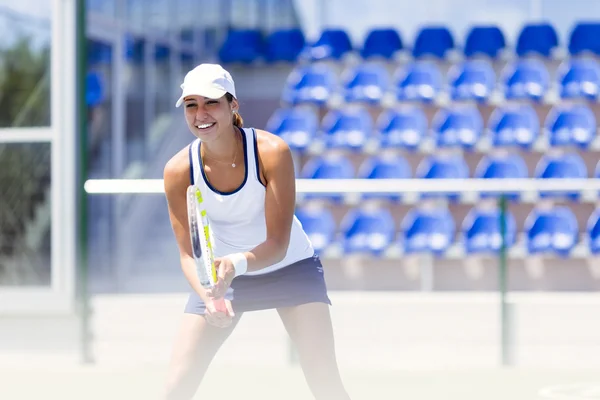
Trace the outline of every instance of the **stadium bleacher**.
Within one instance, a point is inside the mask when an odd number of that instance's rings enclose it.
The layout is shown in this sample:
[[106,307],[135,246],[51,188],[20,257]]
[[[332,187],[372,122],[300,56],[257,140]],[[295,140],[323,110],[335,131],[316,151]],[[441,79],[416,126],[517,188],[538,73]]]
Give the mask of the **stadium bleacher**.
[[[363,43],[354,43],[343,29],[327,29],[313,42],[298,37],[293,51],[282,44],[290,42],[289,36],[272,33],[268,35],[269,52],[255,55],[255,63],[286,60],[291,71],[281,91],[281,102],[268,121],[267,129],[281,136],[292,146],[298,165],[298,178],[365,178],[575,178],[600,176],[599,145],[597,138],[598,99],[600,84],[600,47],[597,39],[600,23],[576,23],[567,39],[561,42],[554,26],[546,23],[523,25],[512,44],[506,38],[513,36],[492,25],[473,25],[462,40],[444,26],[423,26],[410,44],[396,28],[378,27],[366,32]],[[399,194],[348,196],[332,193],[300,197],[297,215],[323,255],[332,257],[360,253],[386,259],[400,254],[423,253],[438,256],[496,254],[500,247],[500,229],[496,195],[487,193],[466,197],[457,192],[444,195],[424,194],[416,197]],[[508,195],[507,244],[515,256],[586,257],[600,253],[600,204],[597,196],[561,193],[524,198],[520,193]],[[221,61],[248,62],[246,50]],[[231,40],[225,42],[228,53],[248,42]]]

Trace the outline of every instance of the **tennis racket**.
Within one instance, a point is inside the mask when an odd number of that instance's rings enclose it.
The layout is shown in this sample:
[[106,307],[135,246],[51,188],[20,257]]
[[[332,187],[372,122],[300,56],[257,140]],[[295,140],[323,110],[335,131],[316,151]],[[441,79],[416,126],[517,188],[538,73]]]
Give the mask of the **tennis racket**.
[[[211,236],[209,226],[209,222],[203,202],[202,194],[198,187],[194,185],[190,185],[187,190],[187,196],[188,218],[193,257],[195,261],[197,274],[201,284],[204,289],[212,289],[215,285],[217,281],[217,272],[214,261]],[[219,312],[226,312],[225,300],[221,299],[215,302],[215,306]]]

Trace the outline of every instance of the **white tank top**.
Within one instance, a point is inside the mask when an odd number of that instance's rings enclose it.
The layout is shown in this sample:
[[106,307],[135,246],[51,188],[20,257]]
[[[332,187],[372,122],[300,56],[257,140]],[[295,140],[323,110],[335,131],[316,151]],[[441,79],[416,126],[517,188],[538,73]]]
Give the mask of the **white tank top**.
[[[249,251],[266,240],[265,199],[266,188],[260,180],[259,173],[258,149],[255,129],[241,129],[243,141],[244,153],[245,177],[239,188],[230,192],[220,192],[211,185],[205,175],[200,156],[200,140],[196,139],[189,147],[190,168],[191,182],[197,186],[201,191],[210,226],[214,256],[221,257],[232,253]],[[314,249],[299,220],[294,215],[289,244],[285,257],[282,261],[258,271],[248,272],[244,275],[258,275],[274,271],[314,255]]]

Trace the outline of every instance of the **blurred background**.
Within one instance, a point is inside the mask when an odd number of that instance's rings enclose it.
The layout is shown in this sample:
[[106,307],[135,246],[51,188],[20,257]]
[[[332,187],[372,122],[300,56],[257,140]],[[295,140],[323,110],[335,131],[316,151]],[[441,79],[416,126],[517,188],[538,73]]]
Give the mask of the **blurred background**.
[[[156,377],[166,366],[173,337],[189,289],[181,271],[163,194],[83,194],[84,179],[161,179],[165,162],[193,139],[175,102],[185,73],[201,62],[222,63],[234,77],[245,126],[266,129],[284,138],[293,149],[298,179],[357,179],[539,178],[588,179],[600,177],[598,122],[600,115],[600,3],[588,0],[429,0],[416,3],[399,0],[0,0],[0,365],[32,372],[33,366],[62,365],[151,365]],[[405,371],[468,368],[472,371],[498,371],[505,367],[568,370],[571,375],[527,375],[507,397],[532,399],[546,386],[590,380],[589,370],[600,368],[600,207],[597,190],[537,194],[535,187],[506,195],[506,213],[500,213],[498,193],[474,193],[458,186],[453,193],[298,193],[297,214],[322,258],[334,306],[332,310],[341,365],[347,371]],[[248,314],[215,361],[221,366],[295,367],[294,354],[275,313]],[[416,382],[407,380],[401,388],[392,377],[382,385],[394,396]]]

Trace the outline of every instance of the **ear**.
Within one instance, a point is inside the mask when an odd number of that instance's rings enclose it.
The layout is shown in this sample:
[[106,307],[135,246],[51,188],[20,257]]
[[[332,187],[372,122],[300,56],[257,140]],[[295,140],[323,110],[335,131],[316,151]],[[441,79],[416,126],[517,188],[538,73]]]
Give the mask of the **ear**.
[[233,113],[237,112],[239,109],[239,104],[237,100],[238,99],[233,98],[230,104],[232,112]]

